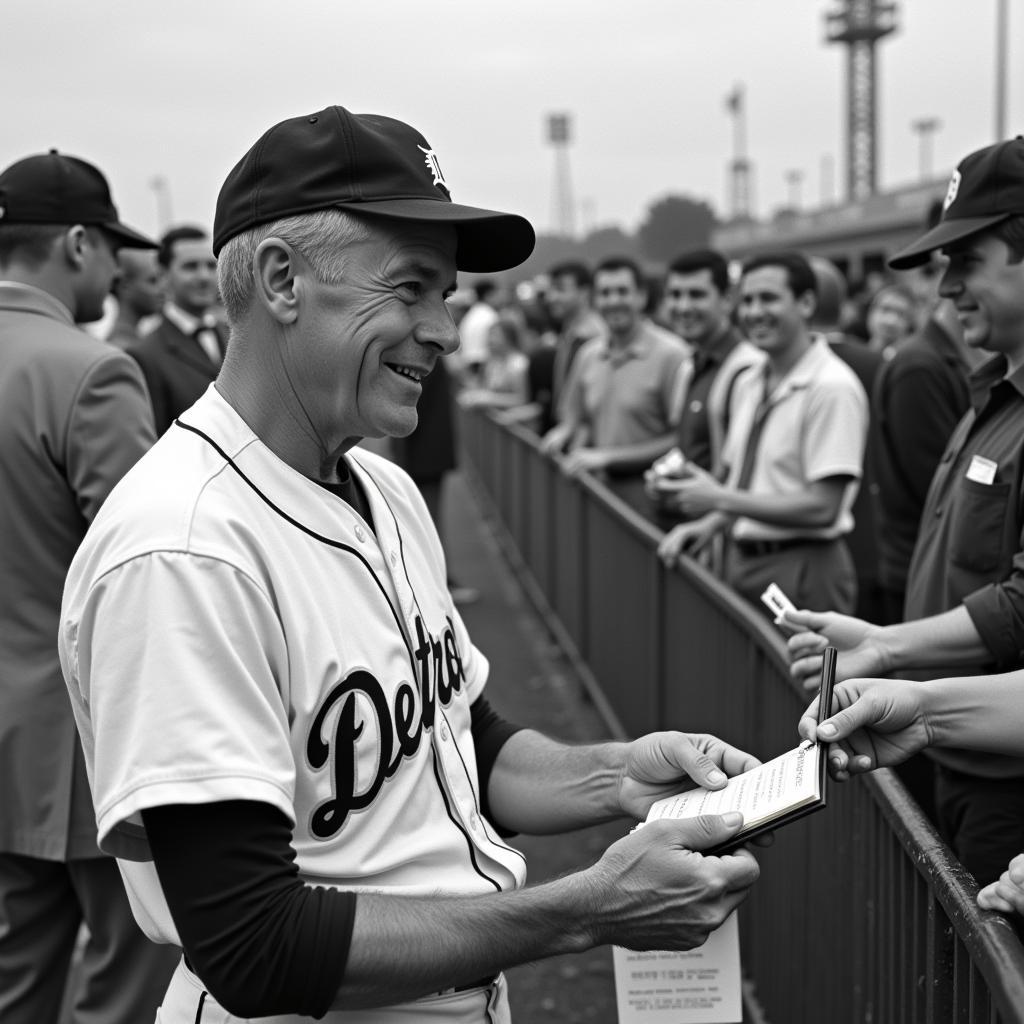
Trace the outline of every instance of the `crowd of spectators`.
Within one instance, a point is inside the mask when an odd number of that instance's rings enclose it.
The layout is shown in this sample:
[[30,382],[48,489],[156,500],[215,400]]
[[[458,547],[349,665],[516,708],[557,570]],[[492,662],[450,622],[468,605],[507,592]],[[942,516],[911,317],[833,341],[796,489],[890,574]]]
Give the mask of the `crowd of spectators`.
[[[886,622],[902,611],[902,586],[927,484],[953,426],[966,409],[967,374],[978,361],[959,339],[955,312],[937,297],[935,274],[922,287],[917,270],[875,277],[876,292],[860,296],[863,316],[849,303],[850,291],[839,269],[824,259],[781,250],[741,264],[709,249],[684,251],[657,277],[628,257],[609,257],[592,268],[581,261],[562,262],[513,290],[476,280],[457,296],[456,311],[488,311],[484,360],[450,359],[459,405],[487,408],[503,422],[520,422],[537,432],[540,448],[569,475],[587,472],[666,533],[659,553],[669,564],[685,553],[700,558],[759,608],[764,580],[777,581],[800,606],[834,608]],[[938,330],[955,345],[956,361],[940,360],[945,389],[923,401],[912,355],[929,342],[924,336]],[[904,403],[901,385],[908,365],[915,399]],[[914,452],[920,432],[928,433],[920,461]],[[923,477],[925,482],[908,498],[907,483]],[[891,547],[908,547],[900,565]],[[925,414],[907,413],[916,403],[928,406]],[[905,451],[912,470],[899,462]]]
[[[563,266],[531,285],[548,329],[530,336],[530,366],[561,367],[560,382],[535,389],[516,417],[536,426],[539,448],[568,474],[590,473],[665,531],[658,553],[668,565],[687,555],[701,560],[762,613],[760,594],[773,581],[808,615],[794,624],[794,674],[815,681],[823,641],[840,648],[840,677],[888,675],[921,679],[1021,668],[1024,645],[1024,471],[1024,234],[1024,138],[970,153],[954,174],[948,194],[931,208],[921,239],[897,254],[855,297],[835,265],[790,250],[730,264],[717,252],[685,252],[654,280],[625,258],[573,269],[574,303],[568,308],[555,281]],[[899,770],[954,851],[982,885],[993,885],[1024,846],[1024,761],[989,752],[944,750],[919,756]],[[580,345],[565,330],[585,317],[603,321],[604,331]],[[643,488],[622,486],[640,474]]]

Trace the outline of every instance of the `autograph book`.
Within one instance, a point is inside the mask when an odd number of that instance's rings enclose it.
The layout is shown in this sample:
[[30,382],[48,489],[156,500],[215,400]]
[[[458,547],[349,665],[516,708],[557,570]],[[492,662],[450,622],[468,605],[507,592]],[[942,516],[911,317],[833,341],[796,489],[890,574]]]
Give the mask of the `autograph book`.
[[[738,810],[744,817],[743,827],[727,844],[709,852],[724,852],[760,835],[825,807],[827,803],[827,744],[805,740],[799,746],[752,770],[729,779],[725,787],[718,790],[694,789],[655,801],[648,814],[646,821],[668,818],[684,819],[706,814],[720,814]],[[819,694],[819,723],[828,717],[831,706],[835,671],[836,653],[834,648],[827,648],[824,656]]]

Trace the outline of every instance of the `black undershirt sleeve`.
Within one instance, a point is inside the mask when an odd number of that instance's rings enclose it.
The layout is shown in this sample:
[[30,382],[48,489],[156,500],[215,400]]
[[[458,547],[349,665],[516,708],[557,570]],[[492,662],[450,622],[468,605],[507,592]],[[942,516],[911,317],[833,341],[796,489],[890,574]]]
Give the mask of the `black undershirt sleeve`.
[[474,742],[480,794],[481,812],[492,823],[504,839],[516,834],[515,830],[508,830],[494,818],[489,805],[488,786],[492,771],[499,752],[510,737],[525,727],[510,723],[499,716],[484,697],[479,697],[471,706],[471,730]]
[[[299,876],[288,818],[272,805],[256,801],[235,800],[204,804],[176,804],[141,811],[157,873],[190,968],[222,1007],[240,1018],[296,1013],[321,1018],[333,1002],[343,979],[353,929],[356,893],[305,884]],[[482,697],[471,705],[471,726],[476,752],[482,812],[490,819],[486,790],[494,764],[502,745],[521,728],[502,719]],[[494,823],[503,836],[515,834]]]
[[342,981],[352,934],[356,897],[355,893],[305,884],[298,876],[290,822],[281,811],[267,803],[237,800],[195,805],[169,805],[141,811],[158,876],[191,969],[222,1007],[242,1018],[288,1013],[322,1017],[329,1008]]

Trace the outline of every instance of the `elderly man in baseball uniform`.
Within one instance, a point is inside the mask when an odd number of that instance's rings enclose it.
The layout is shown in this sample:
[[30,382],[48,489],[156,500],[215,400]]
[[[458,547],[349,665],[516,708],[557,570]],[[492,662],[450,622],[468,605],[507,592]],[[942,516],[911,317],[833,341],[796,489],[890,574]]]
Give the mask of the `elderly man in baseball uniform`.
[[408,434],[424,378],[459,339],[445,303],[460,269],[487,274],[518,265],[533,249],[533,229],[518,216],[454,204],[435,152],[419,132],[398,120],[330,107],[271,127],[230,173],[219,196],[213,242],[232,339],[218,380],[168,431],[107,501],[71,569],[62,610],[60,651],[92,783],[101,846],[118,857],[137,919],[149,935],[185,951],[159,1012],[161,1024],[314,1016],[339,1024],[508,1021],[505,967],[608,942],[649,950],[697,946],[740,903],[759,871],[748,850],[708,857],[698,852],[727,842],[740,825],[731,815],[649,825],[617,841],[594,866],[541,886],[525,887],[525,860],[507,840],[515,832],[551,833],[615,818],[641,820],[655,798],[696,783],[717,787],[757,762],[713,737],[661,732],[633,742],[571,748],[503,721],[486,704],[488,662],[473,645],[446,589],[444,555],[422,498],[403,470],[354,446],[358,438]]

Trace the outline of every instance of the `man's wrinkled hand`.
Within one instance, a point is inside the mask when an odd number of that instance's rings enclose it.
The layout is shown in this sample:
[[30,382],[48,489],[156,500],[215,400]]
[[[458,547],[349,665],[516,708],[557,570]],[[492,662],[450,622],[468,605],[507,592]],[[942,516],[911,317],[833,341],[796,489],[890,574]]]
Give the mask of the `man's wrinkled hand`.
[[743,900],[759,875],[758,863],[744,846],[726,855],[704,855],[700,852],[727,843],[742,827],[742,816],[735,812],[724,815],[707,815],[685,820],[659,820],[648,824],[613,844],[587,873],[589,879],[588,892],[594,903],[597,918],[594,936],[600,943],[610,943],[636,950],[685,950],[700,946]]
[[623,812],[638,820],[643,820],[655,800],[697,786],[712,789],[721,789],[729,778],[759,766],[759,760],[711,735],[667,731],[649,734],[634,741],[628,746],[619,781],[619,803]]

